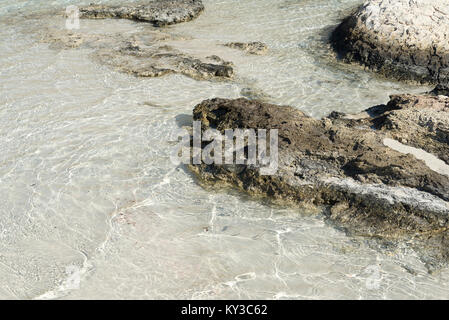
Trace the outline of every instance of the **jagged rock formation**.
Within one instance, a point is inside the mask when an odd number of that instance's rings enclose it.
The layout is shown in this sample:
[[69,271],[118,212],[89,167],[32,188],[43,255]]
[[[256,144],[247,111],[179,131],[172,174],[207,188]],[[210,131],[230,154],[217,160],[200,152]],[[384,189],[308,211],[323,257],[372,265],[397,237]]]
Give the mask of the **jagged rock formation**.
[[449,21],[449,2],[442,0],[369,0],[340,24],[331,36],[331,44],[343,59],[349,62],[358,62],[386,76],[393,77],[400,80],[410,80],[429,83],[448,83],[449,79]]
[[230,42],[223,45],[225,46],[236,49],[241,50],[250,54],[259,55],[265,54],[268,50],[268,46],[265,44],[261,42],[251,42],[247,43],[239,42]]
[[[426,242],[417,247],[427,249],[422,255],[430,269],[449,259],[449,248],[447,239],[449,223],[449,113],[449,97],[400,95],[392,97],[388,104],[371,108],[358,115],[348,115],[334,112],[328,117],[320,120],[309,117],[295,108],[268,104],[244,99],[229,100],[223,99],[206,100],[193,109],[194,120],[201,121],[203,131],[212,128],[221,131],[231,128],[279,129],[279,168],[274,175],[260,175],[260,164],[231,165],[203,164],[189,166],[203,182],[212,183],[219,182],[235,186],[253,195],[310,206],[325,206],[328,218],[357,234],[390,239],[403,238]],[[408,146],[419,148],[416,154],[404,152],[391,146],[391,141]],[[438,156],[440,162],[427,161],[432,155]],[[419,158],[419,152],[423,153],[425,158]]]
[[80,8],[80,18],[100,19],[107,18],[117,18],[148,22],[156,26],[161,26],[179,23],[189,21],[197,17],[204,9],[204,7],[201,0],[152,0],[144,2],[146,4],[137,4],[116,6],[102,5],[92,5]]

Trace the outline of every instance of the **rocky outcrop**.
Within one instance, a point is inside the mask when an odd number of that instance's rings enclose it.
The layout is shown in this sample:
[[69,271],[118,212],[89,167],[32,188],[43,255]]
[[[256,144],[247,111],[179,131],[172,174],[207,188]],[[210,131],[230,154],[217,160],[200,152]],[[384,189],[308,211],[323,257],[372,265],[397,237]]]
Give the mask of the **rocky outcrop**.
[[[118,6],[104,5],[92,5],[80,8],[80,17],[96,19],[109,18],[119,18],[151,22],[151,24],[142,24],[134,30],[121,33],[117,31],[124,27],[120,22],[109,20],[107,25],[111,24],[112,33],[102,23],[95,21],[84,22],[88,27],[67,30],[56,26],[43,24],[39,30],[40,40],[49,43],[53,49],[89,49],[91,57],[98,62],[109,66],[120,72],[131,74],[138,77],[158,77],[170,74],[181,74],[197,80],[228,80],[234,77],[234,64],[216,55],[223,53],[223,44],[217,41],[215,45],[208,42],[209,53],[204,50],[191,50],[192,46],[198,46],[198,40],[191,37],[172,33],[170,28],[157,28],[161,26],[190,20],[199,15],[204,8],[201,0],[154,0],[148,1],[143,4],[138,3]],[[264,54],[268,48],[261,42],[241,43],[236,42],[224,45],[244,51],[251,54]],[[244,79],[240,78],[236,81],[244,81],[245,87],[242,91],[241,95],[250,98],[265,99],[266,95]],[[100,26],[99,30],[92,31],[96,25]]]
[[[333,112],[329,117],[320,120],[312,118],[292,107],[279,106],[243,99],[230,100],[222,99],[206,100],[193,109],[194,120],[201,121],[203,131],[211,128],[221,131],[231,128],[278,129],[278,171],[272,175],[261,175],[259,164],[224,165],[212,164],[189,165],[203,183],[222,183],[229,184],[256,196],[268,197],[277,201],[295,203],[310,207],[323,206],[329,219],[345,227],[353,233],[385,239],[406,239],[420,242],[419,249],[426,248],[422,256],[430,269],[449,259],[448,233],[449,221],[449,103],[449,97],[397,95],[387,105],[375,106],[356,116]],[[244,143],[248,149],[248,140]]]
[[393,77],[400,80],[411,80],[426,83],[448,83],[449,79],[449,21],[449,2],[441,0],[371,0],[366,2],[340,24],[331,36],[331,43],[342,59],[351,62],[358,62],[386,76]]
[[262,55],[266,53],[268,50],[268,46],[265,44],[261,42],[251,42],[247,43],[239,42],[230,42],[223,45],[225,46],[236,49],[246,52],[250,54],[258,55]]
[[130,73],[140,77],[156,77],[172,73],[177,73],[185,75],[198,80],[205,80],[223,78],[232,78],[234,73],[231,63],[222,60],[218,62],[211,57],[202,59],[183,53],[176,49],[166,45],[147,47],[142,47],[131,42],[126,45],[117,49],[104,49],[100,50],[95,53],[95,58],[105,64],[109,65],[122,72]]
[[189,21],[197,17],[204,9],[204,7],[201,0],[150,0],[143,4],[134,4],[118,6],[98,5],[92,5],[79,8],[80,18],[98,19],[113,18],[127,19],[152,23],[154,26],[161,26],[174,24]]
[[92,50],[91,55],[95,61],[109,66],[118,71],[131,74],[140,77],[157,77],[176,73],[185,75],[198,80],[229,79],[233,77],[234,73],[232,63],[225,61],[217,56],[201,57],[183,52],[169,45],[171,41],[179,40],[174,35],[154,29],[141,32],[136,32],[130,35],[90,33],[83,30],[68,32],[64,30],[56,29],[45,30],[42,40],[57,48],[83,48]]

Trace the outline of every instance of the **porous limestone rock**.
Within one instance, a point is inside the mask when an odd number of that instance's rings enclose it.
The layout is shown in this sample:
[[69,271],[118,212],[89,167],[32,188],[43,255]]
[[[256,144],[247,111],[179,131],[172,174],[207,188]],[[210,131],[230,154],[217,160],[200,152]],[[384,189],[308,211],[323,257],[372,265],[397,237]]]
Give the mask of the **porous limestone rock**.
[[248,129],[278,129],[279,167],[274,175],[260,175],[260,165],[246,164],[235,165],[203,164],[189,166],[202,183],[224,183],[238,188],[258,197],[266,197],[283,202],[322,207],[330,220],[343,226],[353,233],[385,239],[406,239],[420,242],[419,249],[428,248],[421,255],[431,269],[449,260],[448,232],[449,218],[449,166],[442,173],[414,155],[398,151],[385,144],[385,138],[418,148],[424,153],[432,154],[449,164],[449,97],[398,95],[392,97],[388,104],[371,108],[357,115],[334,113],[321,120],[312,118],[292,107],[272,105],[242,98],[234,100],[220,99],[206,100],[195,107],[193,112],[194,120],[201,121],[203,131],[212,128],[223,133],[225,129],[235,128]]
[[204,7],[201,0],[151,0],[141,4],[137,3],[133,4],[116,6],[104,5],[92,5],[79,8],[80,18],[100,19],[109,18],[114,18],[127,19],[152,23],[153,25],[160,26],[169,25],[189,21],[199,16],[204,9]]
[[340,56],[348,62],[358,62],[386,76],[393,77],[400,80],[411,80],[426,83],[449,83],[449,2],[445,0],[368,0],[341,23],[333,33],[331,37],[331,43]]
[[439,84],[429,93],[435,95],[440,95],[449,96],[449,85],[445,85]]
[[101,49],[94,54],[96,58],[103,63],[111,66],[120,71],[132,74],[141,77],[156,77],[171,73],[177,73],[185,75],[198,80],[204,80],[224,78],[232,78],[234,73],[230,62],[223,61],[217,62],[216,60],[208,58],[201,59],[182,52],[166,45],[158,45],[142,47],[131,42],[118,49]]
[[246,52],[250,54],[259,55],[265,54],[268,50],[268,46],[265,44],[261,42],[251,42],[247,43],[239,42],[230,42],[223,45],[225,46],[236,49]]

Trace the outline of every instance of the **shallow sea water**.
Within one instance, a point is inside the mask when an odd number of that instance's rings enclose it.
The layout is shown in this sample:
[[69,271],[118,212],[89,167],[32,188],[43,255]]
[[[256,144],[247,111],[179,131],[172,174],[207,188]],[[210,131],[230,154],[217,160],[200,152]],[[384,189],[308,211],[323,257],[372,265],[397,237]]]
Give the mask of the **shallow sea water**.
[[[180,75],[143,79],[116,72],[95,62],[84,49],[55,50],[35,38],[43,24],[64,26],[64,18],[46,13],[80,1],[0,1],[0,259],[0,298],[61,299],[115,298],[136,299],[220,299],[229,298],[320,299],[449,298],[449,270],[430,275],[416,254],[405,245],[382,248],[373,240],[350,237],[325,221],[321,215],[313,215],[300,209],[269,206],[229,190],[213,190],[202,188],[185,168],[173,166],[169,158],[173,145],[169,140],[170,133],[189,122],[192,108],[204,99],[215,97],[237,98],[245,88],[263,92],[269,102],[292,105],[318,118],[332,111],[356,112],[388,100],[389,93],[422,92],[429,89],[381,79],[357,66],[349,66],[335,61],[325,42],[331,29],[345,13],[361,2],[353,0],[320,0],[288,1],[248,0],[232,1],[204,0],[206,10],[197,20],[166,28],[171,32],[193,40],[173,44],[189,52],[219,55],[235,63],[236,77],[235,81],[196,81]],[[118,20],[81,21],[81,27],[92,31],[113,29],[124,33],[143,28],[142,24]],[[266,56],[251,56],[219,45],[228,41],[263,41],[271,48]],[[38,15],[38,21],[25,19],[28,13]]]

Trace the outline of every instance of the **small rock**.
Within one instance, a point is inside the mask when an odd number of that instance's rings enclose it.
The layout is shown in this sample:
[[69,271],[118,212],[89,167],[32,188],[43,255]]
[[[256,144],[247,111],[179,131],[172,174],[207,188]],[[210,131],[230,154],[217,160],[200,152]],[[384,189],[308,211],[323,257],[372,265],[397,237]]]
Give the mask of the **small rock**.
[[225,46],[244,51],[250,54],[259,55],[265,54],[268,50],[268,46],[265,44],[261,42],[251,42],[247,43],[239,42],[230,42],[232,43],[227,43],[223,45]]

